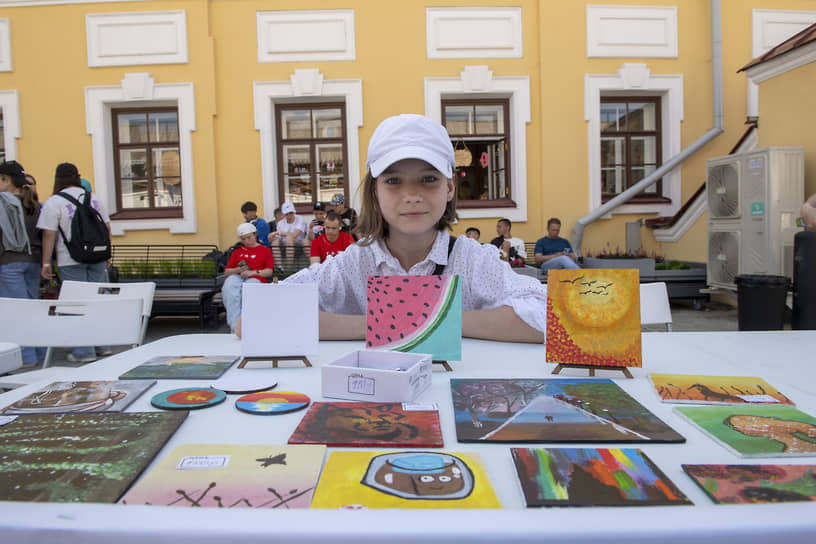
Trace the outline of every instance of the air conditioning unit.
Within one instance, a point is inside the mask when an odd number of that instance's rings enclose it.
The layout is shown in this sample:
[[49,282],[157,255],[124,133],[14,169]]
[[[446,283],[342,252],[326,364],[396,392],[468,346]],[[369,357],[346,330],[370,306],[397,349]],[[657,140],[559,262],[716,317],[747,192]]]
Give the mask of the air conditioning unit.
[[707,160],[708,243],[709,247],[707,279],[710,286],[736,290],[734,278],[742,274],[766,274],[792,276],[793,264],[793,236],[798,230],[795,221],[804,198],[804,155],[802,147],[772,147],[740,154],[731,155]]

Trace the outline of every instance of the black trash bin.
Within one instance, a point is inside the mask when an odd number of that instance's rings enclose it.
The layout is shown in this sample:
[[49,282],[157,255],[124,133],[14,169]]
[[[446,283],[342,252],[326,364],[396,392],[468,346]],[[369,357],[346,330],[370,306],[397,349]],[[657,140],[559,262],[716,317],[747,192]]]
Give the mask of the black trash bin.
[[738,291],[738,330],[745,331],[779,330],[784,329],[787,293],[791,280],[785,276],[767,275],[740,275],[735,278]]
[[796,234],[794,238],[793,302],[792,325],[793,330],[816,330],[816,232],[803,231]]

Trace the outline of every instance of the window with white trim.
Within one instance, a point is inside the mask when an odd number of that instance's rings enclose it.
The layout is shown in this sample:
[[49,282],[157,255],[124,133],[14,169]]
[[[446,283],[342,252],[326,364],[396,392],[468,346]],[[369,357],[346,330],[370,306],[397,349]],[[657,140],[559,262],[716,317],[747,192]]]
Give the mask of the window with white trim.
[[499,207],[515,207],[511,193],[509,109],[509,99],[442,99],[442,121],[448,132],[455,150],[456,162],[457,208]]
[[[661,164],[661,114],[659,97],[635,96],[601,97],[600,112],[601,147],[601,194],[604,201],[608,200],[632,186],[656,170]],[[667,201],[662,196],[662,181],[658,181],[635,197],[633,201]]]

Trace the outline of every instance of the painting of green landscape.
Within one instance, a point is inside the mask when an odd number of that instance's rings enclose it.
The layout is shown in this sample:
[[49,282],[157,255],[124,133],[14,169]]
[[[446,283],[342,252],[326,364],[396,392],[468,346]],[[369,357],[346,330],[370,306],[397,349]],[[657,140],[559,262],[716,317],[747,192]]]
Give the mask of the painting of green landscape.
[[146,467],[187,416],[186,412],[165,413],[80,413],[21,415],[0,428],[0,500],[39,502],[115,502]]

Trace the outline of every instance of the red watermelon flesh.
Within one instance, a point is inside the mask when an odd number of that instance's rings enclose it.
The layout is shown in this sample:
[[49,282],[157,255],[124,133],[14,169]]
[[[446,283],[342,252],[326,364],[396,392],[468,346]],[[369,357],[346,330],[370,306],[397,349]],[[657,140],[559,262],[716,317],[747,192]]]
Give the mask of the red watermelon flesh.
[[422,337],[431,332],[437,322],[436,318],[450,300],[451,287],[456,288],[456,276],[369,276],[367,284],[367,319],[366,346],[373,348],[397,349]]

